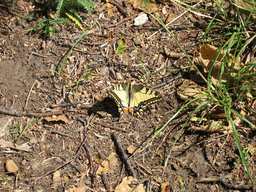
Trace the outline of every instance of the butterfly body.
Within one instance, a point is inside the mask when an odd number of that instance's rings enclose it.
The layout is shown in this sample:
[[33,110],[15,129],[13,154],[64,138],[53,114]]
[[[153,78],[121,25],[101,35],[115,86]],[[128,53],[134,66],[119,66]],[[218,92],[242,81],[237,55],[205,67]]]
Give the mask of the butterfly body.
[[131,83],[121,83],[123,84],[118,84],[114,86],[110,93],[110,94],[113,98],[117,104],[119,108],[119,111],[122,111],[126,113],[135,113],[141,111],[146,108],[147,105],[154,103],[160,99],[160,97],[156,91],[151,90],[147,88],[142,85],[139,85]]

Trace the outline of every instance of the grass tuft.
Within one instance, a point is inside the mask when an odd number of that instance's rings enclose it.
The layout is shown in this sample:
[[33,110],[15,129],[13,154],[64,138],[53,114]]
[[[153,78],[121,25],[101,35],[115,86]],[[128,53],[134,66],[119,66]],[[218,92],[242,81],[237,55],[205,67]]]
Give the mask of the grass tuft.
[[[203,43],[215,44],[218,48],[217,53],[210,63],[210,68],[207,69],[206,73],[205,83],[207,88],[202,94],[205,96],[201,98],[192,98],[184,104],[178,110],[164,125],[157,129],[151,140],[163,134],[167,126],[181,113],[191,107],[192,111],[191,114],[196,114],[202,117],[203,114],[208,113],[212,109],[217,108],[224,113],[225,121],[231,130],[235,146],[238,150],[239,156],[244,169],[245,175],[252,179],[248,164],[249,154],[245,152],[246,146],[241,145],[241,134],[239,130],[238,125],[242,124],[255,130],[256,126],[246,117],[255,116],[255,112],[251,109],[250,105],[256,98],[256,62],[253,56],[255,47],[255,18],[256,4],[252,1],[238,1],[230,2],[219,0],[214,3],[214,7],[206,11],[214,13],[214,17],[209,21],[202,39]],[[175,37],[172,32],[160,19],[153,15],[151,15],[163,28],[171,37]],[[191,12],[192,6],[176,0],[173,2]],[[242,9],[237,4],[245,6],[248,3],[253,6],[247,9]],[[188,57],[193,67],[194,65],[202,77],[202,73]],[[193,8],[193,12],[199,13],[201,11]],[[238,117],[239,123],[236,122]]]

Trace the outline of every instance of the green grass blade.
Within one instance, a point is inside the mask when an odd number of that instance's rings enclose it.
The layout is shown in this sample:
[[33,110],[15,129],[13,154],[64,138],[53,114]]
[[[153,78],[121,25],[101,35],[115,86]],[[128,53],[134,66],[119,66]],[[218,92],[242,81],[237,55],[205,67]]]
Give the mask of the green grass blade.
[[64,1],[66,0],[59,0],[57,6],[57,8],[55,9],[57,9],[56,13],[56,17],[59,17],[61,13],[64,8]]
[[232,120],[231,113],[231,109],[228,107],[224,107],[227,120],[231,126],[232,130],[232,134],[235,142],[236,148],[237,148],[239,152],[239,156],[242,164],[244,168],[244,170],[247,176],[249,176],[251,179],[250,172],[248,166],[248,158],[244,152],[244,151],[241,145],[240,140],[240,136],[233,119]]

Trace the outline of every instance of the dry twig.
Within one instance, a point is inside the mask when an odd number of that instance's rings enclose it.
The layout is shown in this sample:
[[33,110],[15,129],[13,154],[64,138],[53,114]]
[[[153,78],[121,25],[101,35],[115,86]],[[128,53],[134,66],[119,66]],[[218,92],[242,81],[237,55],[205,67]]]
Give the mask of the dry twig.
[[30,98],[32,91],[34,87],[38,82],[39,81],[35,80],[31,87],[27,96],[26,101],[24,106],[24,110],[28,109],[27,108],[28,102]]
[[203,178],[198,181],[198,183],[220,183],[222,185],[226,188],[236,190],[243,191],[247,190],[251,191],[256,192],[256,187],[254,185],[238,184],[231,183],[227,181],[226,181],[224,177],[214,176],[213,177]]
[[128,157],[124,150],[118,137],[114,134],[112,134],[111,137],[113,141],[116,148],[117,154],[118,154],[120,159],[124,164],[127,172],[129,176],[131,176],[136,177],[136,173],[135,172],[129,161]]
[[37,117],[35,118],[46,117],[56,115],[61,115],[67,113],[81,113],[77,110],[63,110],[59,111],[43,112],[22,112],[12,111],[1,108],[0,109],[0,114],[12,116],[17,117]]

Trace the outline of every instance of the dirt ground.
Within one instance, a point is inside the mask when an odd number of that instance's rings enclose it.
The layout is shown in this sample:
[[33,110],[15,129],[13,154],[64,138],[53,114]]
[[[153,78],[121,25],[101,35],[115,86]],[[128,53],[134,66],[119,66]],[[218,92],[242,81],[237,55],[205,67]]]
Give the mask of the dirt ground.
[[[81,32],[71,24],[62,27],[55,36],[45,39],[38,34],[31,34],[26,31],[35,25],[35,21],[30,22],[26,20],[26,8],[27,2],[20,1],[18,14],[1,8],[0,23],[0,108],[13,115],[0,114],[0,191],[71,191],[85,185],[85,191],[113,191],[126,175],[133,175],[137,180],[134,185],[141,183],[150,191],[228,191],[253,190],[250,181],[245,175],[231,134],[223,132],[209,133],[192,130],[190,125],[184,126],[188,113],[182,114],[168,125],[163,133],[152,140],[153,132],[171,118],[182,104],[176,93],[180,83],[192,75],[180,76],[179,70],[189,66],[189,59],[183,56],[184,51],[191,59],[197,54],[197,49],[204,27],[205,18],[196,16],[171,3],[166,2],[157,4],[159,14],[166,19],[165,23],[169,23],[172,19],[180,17],[170,24],[171,35],[161,28],[158,22],[149,16],[149,21],[141,26],[133,26],[134,19],[141,11],[126,3],[125,13],[112,6],[113,16],[109,15],[106,3],[97,1],[95,11],[90,14],[84,14],[84,25],[91,31],[76,47],[67,58],[67,62],[62,62],[65,54],[78,38]],[[117,107],[108,96],[108,92],[116,82],[135,81],[159,92],[162,99],[158,102],[149,106],[147,110],[140,115],[123,114],[118,118]],[[112,136],[119,137],[119,142],[125,151],[130,148],[140,147],[128,160],[133,168],[131,173],[123,164],[124,160],[117,158],[117,162],[101,175],[97,171],[112,152],[117,152]],[[256,146],[255,134],[243,131],[242,145]],[[126,49],[122,55],[116,54],[115,50],[119,39],[125,40]],[[19,171],[7,172],[5,163],[13,159]],[[256,152],[249,161],[252,176],[256,174]],[[63,63],[63,70],[58,74],[54,73],[55,67]]]

